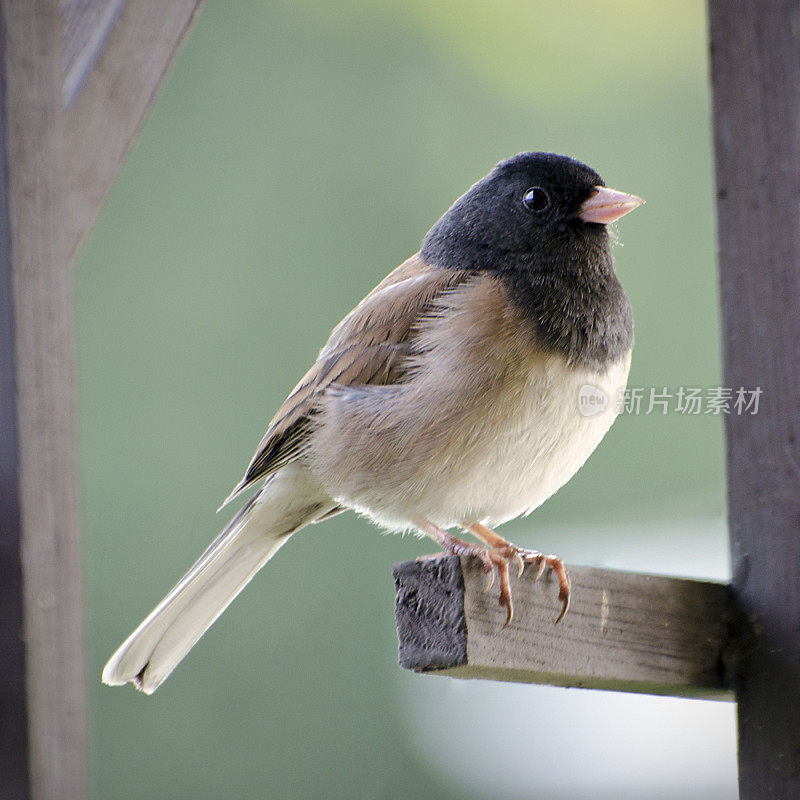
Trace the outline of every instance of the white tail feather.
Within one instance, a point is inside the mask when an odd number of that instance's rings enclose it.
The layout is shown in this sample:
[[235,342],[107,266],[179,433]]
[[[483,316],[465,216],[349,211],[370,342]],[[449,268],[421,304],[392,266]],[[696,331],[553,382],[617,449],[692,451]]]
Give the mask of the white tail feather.
[[302,465],[292,464],[277,472],[260,492],[244,506],[186,574],[115,652],[103,670],[102,681],[110,685],[121,685],[129,681],[150,695],[166,678],[243,588],[296,530],[332,510],[336,506]]

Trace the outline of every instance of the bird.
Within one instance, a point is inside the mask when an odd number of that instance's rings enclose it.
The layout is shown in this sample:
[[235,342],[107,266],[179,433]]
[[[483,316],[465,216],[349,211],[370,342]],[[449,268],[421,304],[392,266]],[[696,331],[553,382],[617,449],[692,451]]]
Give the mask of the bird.
[[[537,577],[548,567],[559,580],[560,620],[569,608],[570,580],[561,558],[514,545],[493,530],[502,523],[533,511],[572,477],[602,440],[619,411],[612,401],[598,413],[582,414],[578,400],[582,387],[591,387],[605,398],[616,398],[626,386],[633,343],[633,311],[614,269],[609,225],[643,203],[640,197],[608,188],[597,172],[571,157],[547,152],[524,152],[503,160],[461,195],[426,234],[418,251],[386,276],[333,330],[318,357],[276,413],[243,476],[220,508],[260,485],[192,567],[114,653],[101,673],[104,684],[130,683],[148,695],[155,691],[256,573],[299,529],[351,509],[387,530],[431,537],[447,554],[479,558],[490,587],[497,572],[507,626],[514,616],[508,566],[537,564]],[[474,543],[453,535],[453,527],[475,535]]]

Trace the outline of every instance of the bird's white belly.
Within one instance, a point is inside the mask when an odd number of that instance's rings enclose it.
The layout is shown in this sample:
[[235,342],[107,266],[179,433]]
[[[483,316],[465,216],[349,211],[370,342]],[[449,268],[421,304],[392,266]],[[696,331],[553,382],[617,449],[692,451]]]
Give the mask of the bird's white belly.
[[[484,431],[476,431],[475,445],[465,457],[452,481],[431,488],[430,497],[419,498],[432,518],[443,525],[459,524],[464,521],[480,521],[490,526],[499,524],[535,509],[569,480],[595,449],[615,419],[618,394],[625,386],[629,365],[628,357],[603,375],[570,369],[559,359],[548,359],[544,369],[530,376],[528,386],[513,401],[506,396],[505,402],[514,404],[501,410],[502,415],[487,409]],[[607,402],[603,410],[593,414],[585,413],[601,407],[596,403],[605,397]],[[586,397],[596,398],[595,403],[587,402]],[[581,395],[585,402],[579,407]]]
[[[536,368],[514,377],[500,389],[495,388],[468,408],[450,407],[444,398],[439,408],[440,418],[421,432],[410,433],[402,445],[393,449],[400,456],[391,465],[384,452],[375,463],[381,466],[368,472],[357,455],[358,447],[339,459],[336,470],[328,473],[327,486],[338,502],[365,514],[384,527],[396,530],[414,527],[414,521],[422,517],[444,528],[478,520],[491,527],[533,510],[567,482],[597,446],[615,419],[618,392],[625,387],[630,361],[629,355],[602,374],[569,368],[558,355],[542,359]],[[447,444],[417,461],[416,455],[428,445],[442,419],[449,414]],[[587,393],[608,400],[603,410],[588,416],[578,407],[581,388],[594,387]]]

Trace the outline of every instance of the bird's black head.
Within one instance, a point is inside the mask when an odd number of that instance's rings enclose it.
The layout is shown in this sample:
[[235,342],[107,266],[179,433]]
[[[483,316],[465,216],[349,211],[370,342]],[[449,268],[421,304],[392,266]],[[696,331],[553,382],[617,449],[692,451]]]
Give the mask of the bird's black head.
[[557,154],[533,152],[520,154],[501,162],[485,177],[476,183],[452,205],[428,233],[423,243],[421,254],[430,265],[472,269],[503,269],[522,258],[532,268],[542,256],[550,265],[553,246],[573,251],[584,241],[593,249],[608,242],[605,226],[583,221],[579,216],[582,205],[604,182],[596,172],[578,161]]
[[628,302],[614,274],[607,224],[643,202],[638,198],[607,189],[601,177],[592,169],[574,159],[551,153],[527,152],[502,161],[455,202],[426,235],[419,254],[432,267],[495,272],[508,287],[512,298],[535,324],[540,335],[553,349],[563,352],[571,362],[600,366],[620,356],[632,344],[632,318]]

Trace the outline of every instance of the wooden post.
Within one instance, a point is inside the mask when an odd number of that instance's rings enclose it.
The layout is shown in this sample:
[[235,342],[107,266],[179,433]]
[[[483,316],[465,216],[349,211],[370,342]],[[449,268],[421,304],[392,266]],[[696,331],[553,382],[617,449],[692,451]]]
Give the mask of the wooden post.
[[59,3],[55,0],[0,0],[2,11],[2,113],[0,127],[0,480],[0,785],[3,799],[78,800],[88,796],[86,672],[75,453],[72,258],[86,235],[199,5],[199,0],[86,0]]
[[15,338],[21,532],[30,785],[34,798],[85,797],[88,792],[86,706],[86,681],[80,548],[75,463],[72,302],[72,278],[63,256],[65,250],[60,188],[61,24],[58,3],[16,1],[4,3],[8,173],[13,265],[14,334]]
[[732,591],[749,627],[736,684],[738,704],[740,791],[741,800],[800,798],[800,1],[776,0],[772,2],[713,0],[709,3],[716,167],[720,278],[723,324],[724,379],[727,386],[760,387],[763,392],[758,415],[731,415],[726,419],[729,513],[734,574]]
[[[23,634],[22,571],[20,554],[21,532],[17,411],[15,335],[14,307],[12,301],[12,263],[7,170],[5,107],[4,102],[0,106],[0,644],[0,758],[6,764],[0,768],[0,782],[9,800],[20,800],[29,796],[28,761],[28,728],[24,673],[25,657]],[[0,28],[0,97],[5,98],[5,62],[3,57],[4,33]]]

